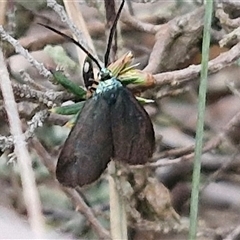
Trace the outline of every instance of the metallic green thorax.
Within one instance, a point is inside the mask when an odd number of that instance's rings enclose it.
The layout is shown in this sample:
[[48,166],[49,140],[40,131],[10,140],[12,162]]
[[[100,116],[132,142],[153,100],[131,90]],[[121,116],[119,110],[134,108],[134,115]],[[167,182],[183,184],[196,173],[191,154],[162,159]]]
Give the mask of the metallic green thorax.
[[123,87],[122,86],[121,82],[117,80],[117,78],[113,76],[110,70],[106,68],[103,68],[99,73],[99,78],[100,80],[96,90],[93,96],[95,98],[104,94],[108,92],[113,90],[113,91],[121,87]]

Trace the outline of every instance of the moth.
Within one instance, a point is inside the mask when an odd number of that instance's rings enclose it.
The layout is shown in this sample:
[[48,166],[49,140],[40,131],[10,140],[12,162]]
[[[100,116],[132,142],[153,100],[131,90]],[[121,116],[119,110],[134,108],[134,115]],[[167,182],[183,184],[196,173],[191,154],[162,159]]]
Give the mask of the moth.
[[59,182],[65,186],[71,187],[82,186],[90,184],[99,178],[107,166],[111,159],[127,163],[131,165],[142,164],[146,163],[152,155],[154,150],[155,140],[153,126],[149,116],[145,110],[130,91],[123,85],[107,66],[112,41],[118,19],[124,4],[123,0],[116,15],[113,25],[110,32],[107,49],[105,55],[105,65],[103,68],[95,57],[82,46],[79,42],[51,27],[44,25],[47,28],[63,36],[80,47],[97,66],[99,68],[98,81],[87,79],[93,74],[90,68],[90,74],[85,73],[84,78],[85,84],[88,88],[94,82],[95,86],[91,97],[85,101],[84,105],[61,151],[56,168],[56,176]]

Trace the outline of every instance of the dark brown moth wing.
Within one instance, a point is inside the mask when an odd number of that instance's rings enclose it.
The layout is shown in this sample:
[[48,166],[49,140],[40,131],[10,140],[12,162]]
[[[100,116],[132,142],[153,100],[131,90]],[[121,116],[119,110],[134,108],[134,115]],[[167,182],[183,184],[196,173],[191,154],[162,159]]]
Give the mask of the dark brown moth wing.
[[113,148],[110,124],[110,107],[103,98],[99,97],[97,98],[99,99],[93,98],[87,100],[80,114],[65,143],[58,160],[56,172],[56,176],[59,182],[64,185],[70,187],[82,186],[93,182],[99,178],[102,173],[106,168],[109,161],[112,155]]
[[115,104],[111,105],[111,123],[113,143],[113,158],[117,160],[126,162],[129,164],[142,164],[146,163],[153,153],[155,145],[155,139],[153,127],[152,123],[149,116],[145,110],[138,102],[131,92],[127,89],[123,87],[117,89],[116,101]]

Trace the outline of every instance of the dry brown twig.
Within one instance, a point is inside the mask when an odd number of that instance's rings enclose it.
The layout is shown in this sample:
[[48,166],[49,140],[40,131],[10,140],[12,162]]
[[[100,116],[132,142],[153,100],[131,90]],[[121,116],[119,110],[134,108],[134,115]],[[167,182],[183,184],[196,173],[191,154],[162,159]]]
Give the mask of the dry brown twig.
[[[69,17],[76,25],[76,27],[82,31],[85,37],[87,43],[91,50],[93,50],[95,54],[96,52],[96,51],[93,44],[92,39],[90,35],[85,22],[82,15],[81,11],[80,11],[78,2],[64,0],[64,4]],[[83,51],[78,48],[77,50],[78,54],[78,59],[80,66],[83,66],[84,58],[85,60],[86,55]]]
[[[110,237],[110,233],[103,227],[101,225],[97,218],[95,216],[91,208],[87,206],[87,205],[77,191],[73,189],[67,188],[60,186],[63,191],[67,195],[68,195],[72,202],[75,207],[76,211],[77,211],[85,216],[88,221],[92,226],[96,233],[100,239],[111,239]],[[38,155],[42,160],[42,161],[47,168],[48,170],[51,174],[53,177],[55,174],[55,167],[53,164],[52,158],[42,145],[37,139],[32,139],[31,142],[34,148]]]
[[240,24],[240,18],[232,19],[229,17],[229,13],[228,15],[224,10],[222,5],[219,5],[217,9],[215,14],[218,19],[219,19],[222,26],[225,27],[223,26],[229,27],[235,29],[233,28],[238,28]]
[[[167,69],[172,70],[187,56],[190,49],[195,46],[201,35],[203,24],[203,8],[200,8],[190,13],[176,18],[175,18],[167,23],[162,25],[155,26],[150,24],[145,24],[124,12],[122,19],[123,22],[139,30],[152,33],[156,35],[156,39],[148,64],[144,70],[145,71],[153,73],[166,70]],[[156,86],[162,87],[163,85],[177,86],[184,82],[197,80],[200,73],[201,65],[193,65],[180,70],[158,73],[153,75],[156,81]],[[217,72],[228,66],[232,65],[240,56],[240,45],[238,43],[227,52],[221,54],[217,57],[209,62],[209,75]],[[167,65],[166,69],[162,64]],[[185,40],[188,35],[188,41]],[[173,44],[174,48],[170,49]],[[185,41],[183,46],[182,41]]]
[[[145,32],[149,32],[156,35],[156,41],[147,66],[144,71],[146,71],[158,73],[154,75],[156,82],[155,86],[161,87],[165,85],[176,86],[186,82],[195,80],[199,77],[200,69],[200,65],[190,66],[184,69],[160,73],[158,72],[175,69],[176,65],[182,61],[182,56],[186,57],[186,53],[194,46],[195,46],[201,35],[202,27],[203,23],[202,18],[202,9],[197,9],[196,11],[174,19],[165,24],[156,26],[139,22],[134,18],[124,13],[123,18],[125,23],[127,23],[135,28]],[[240,43],[237,43],[234,47],[209,62],[209,73],[211,74],[217,72],[226,67],[234,63],[240,56]],[[92,225],[100,237],[108,238],[109,234],[105,229],[100,226],[88,207],[82,201],[79,195],[74,190],[70,191],[69,189],[65,191],[73,201],[78,211],[84,214]],[[167,160],[161,160],[154,163],[150,163],[148,167],[158,167],[189,160],[193,158],[193,147],[191,146],[181,149],[171,150],[161,154],[161,157],[182,156],[171,161]],[[217,147],[223,140],[226,135],[229,131],[230,127],[234,125],[232,121],[225,130],[206,143],[204,148],[204,152],[208,151]],[[191,35],[190,36],[183,47],[182,41],[186,39],[187,34]],[[49,171],[54,173],[54,167],[50,166]],[[234,26],[238,20],[228,23]],[[180,44],[182,48],[180,52],[175,50],[180,48]],[[236,115],[235,124],[239,122]],[[37,152],[41,156],[45,154],[39,152]],[[192,28],[188,28],[190,23]],[[224,0],[223,2],[232,2]],[[44,158],[48,159],[45,155]]]
[[222,239],[225,240],[235,240],[239,239],[240,235],[240,226],[237,226],[237,227],[232,230],[234,231],[232,231],[224,238]]
[[228,6],[230,6],[234,9],[240,9],[240,2],[235,0],[220,0],[220,3],[222,3]]
[[159,72],[175,69],[177,65],[185,61],[186,57],[190,57],[190,54],[193,47],[195,47],[202,35],[203,23],[204,8],[202,7],[194,11],[179,17],[174,18],[165,24],[156,26],[151,24],[147,24],[139,21],[125,12],[122,18],[123,22],[139,30],[155,34],[156,40],[154,46],[150,55],[148,64],[143,71],[149,72],[153,74]]
[[[178,85],[182,83],[187,81],[191,81],[195,80],[199,77],[201,65],[192,65],[187,68],[179,70],[178,70],[156,74],[155,73],[154,77],[156,80],[156,85],[162,87],[160,86],[169,85]],[[209,65],[209,74],[212,74],[217,72],[233,64],[240,56],[240,43],[238,43],[228,51],[220,54],[219,56],[209,62],[208,67]]]
[[[155,162],[147,163],[146,165],[142,166],[134,166],[131,168],[135,168],[137,169],[147,167],[155,168],[160,167],[176,164],[186,161],[190,161],[193,159],[194,155],[194,146],[187,146],[189,147],[185,147],[178,149],[169,150],[161,153],[154,157],[156,161]],[[233,142],[237,141],[237,145],[239,143],[239,139],[235,140],[235,132],[238,132],[238,129],[240,125],[240,112],[237,113],[237,114],[233,116],[231,120],[227,123],[224,129],[204,144],[203,150],[203,154],[217,148],[224,141],[226,141],[226,138]],[[168,159],[177,155],[181,157],[170,160]],[[160,159],[158,161],[156,158]],[[230,165],[231,161],[229,161]]]
[[41,210],[41,204],[36,184],[33,170],[31,166],[31,158],[28,152],[26,145],[25,138],[22,132],[21,123],[20,119],[18,114],[17,107],[14,97],[8,72],[5,63],[2,51],[0,48],[0,63],[1,67],[0,72],[0,83],[1,89],[5,104],[5,108],[9,119],[10,128],[14,143],[15,153],[17,157],[18,163],[20,170],[20,174],[22,182],[23,194],[27,211],[28,212],[29,222],[33,230],[36,234],[36,236],[41,237],[44,231],[44,223],[43,216]]
[[0,25],[3,25],[5,22],[5,16],[7,15],[5,15],[7,7],[8,1],[1,1],[0,4]]

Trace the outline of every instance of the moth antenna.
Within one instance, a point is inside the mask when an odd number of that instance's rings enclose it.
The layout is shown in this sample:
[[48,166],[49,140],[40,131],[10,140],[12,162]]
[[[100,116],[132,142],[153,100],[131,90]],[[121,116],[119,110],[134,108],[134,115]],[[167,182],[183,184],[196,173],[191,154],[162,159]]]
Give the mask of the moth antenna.
[[106,50],[104,58],[104,63],[106,68],[107,67],[109,59],[109,56],[110,52],[113,39],[114,34],[116,30],[117,23],[119,18],[125,2],[125,0],[122,0],[122,2],[119,8],[113,23],[112,27],[111,27],[109,36]]
[[77,41],[71,37],[61,32],[56,29],[49,26],[45,25],[41,23],[37,23],[40,25],[60,35],[64,37],[64,38],[69,40],[79,47],[84,53],[86,53],[89,58],[97,65],[100,70],[101,70],[102,67],[101,66],[95,57],[83,46]]

